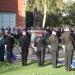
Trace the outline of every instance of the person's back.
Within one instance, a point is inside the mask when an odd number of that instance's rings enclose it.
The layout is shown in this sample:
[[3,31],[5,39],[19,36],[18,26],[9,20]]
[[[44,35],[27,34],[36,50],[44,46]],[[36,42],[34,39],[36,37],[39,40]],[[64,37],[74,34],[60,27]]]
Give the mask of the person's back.
[[26,32],[27,31],[23,31],[22,34],[21,38],[20,36],[19,44],[21,52],[22,62],[23,67],[24,66],[27,65],[27,60],[29,49],[30,39],[27,37]]
[[70,71],[71,70],[71,66],[73,57],[73,48],[74,50],[73,43],[73,38],[71,34],[71,32],[69,28],[70,27],[65,27],[64,30],[64,34],[63,32],[61,37],[62,39],[62,46],[65,50],[65,67],[67,71]]
[[46,46],[46,42],[42,34],[38,34],[36,38],[35,39],[34,44],[36,48],[35,52],[36,50],[36,54],[38,59],[38,65],[40,66],[44,65],[45,52]]
[[55,35],[51,35],[49,38],[51,44],[53,44],[57,43],[57,36]]
[[68,32],[64,32],[62,35],[62,43],[65,44],[67,50],[73,50],[73,45],[72,41],[73,39],[70,31],[66,31]]
[[58,40],[57,35],[50,34],[52,35],[49,37],[49,39],[51,47],[52,50],[56,50],[58,47]]
[[7,46],[7,48],[13,48],[13,46],[15,42],[14,38],[10,36],[6,36],[5,38],[5,42]]
[[71,37],[70,33],[71,34],[68,30],[68,32],[64,32],[62,36],[63,36],[64,42],[67,43],[71,42],[71,38],[70,35]]
[[42,37],[44,36],[38,36],[35,38],[35,42],[34,43],[37,48],[37,50],[44,50],[46,47],[46,40]]
[[55,69],[57,67],[58,55],[58,39],[55,31],[52,31],[52,33],[50,37],[49,36],[49,40],[51,47],[51,58],[53,66]]
[[30,41],[28,37],[26,36],[21,36],[20,39],[20,45],[22,49],[22,50],[28,48],[29,48]]

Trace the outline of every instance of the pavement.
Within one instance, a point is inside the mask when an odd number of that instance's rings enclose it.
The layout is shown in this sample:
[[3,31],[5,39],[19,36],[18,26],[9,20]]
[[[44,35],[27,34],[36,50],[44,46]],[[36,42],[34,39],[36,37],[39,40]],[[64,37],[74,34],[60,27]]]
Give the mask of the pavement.
[[[63,50],[59,50],[58,62],[59,61],[64,61],[65,52]],[[17,48],[13,50],[15,55],[16,55],[17,60],[21,60],[21,54],[18,48]],[[29,54],[28,56],[28,60],[37,60],[37,57],[35,53],[33,54]],[[51,54],[50,53],[46,53],[45,56],[45,61],[50,61],[51,59]],[[75,61],[75,50],[73,56],[73,61]]]

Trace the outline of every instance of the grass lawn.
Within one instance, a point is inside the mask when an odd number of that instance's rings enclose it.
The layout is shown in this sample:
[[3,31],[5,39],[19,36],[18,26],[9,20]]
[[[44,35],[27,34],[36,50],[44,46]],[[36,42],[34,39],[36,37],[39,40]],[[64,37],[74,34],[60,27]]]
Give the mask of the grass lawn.
[[2,63],[0,63],[0,75],[75,75],[75,71],[73,70],[70,72],[68,72],[66,71],[64,66],[60,66],[57,68],[55,70],[49,62],[46,62],[44,67],[38,67],[37,63],[34,62],[30,64],[27,66],[23,66],[22,67],[21,62],[17,62],[17,63],[10,64],[6,62]]

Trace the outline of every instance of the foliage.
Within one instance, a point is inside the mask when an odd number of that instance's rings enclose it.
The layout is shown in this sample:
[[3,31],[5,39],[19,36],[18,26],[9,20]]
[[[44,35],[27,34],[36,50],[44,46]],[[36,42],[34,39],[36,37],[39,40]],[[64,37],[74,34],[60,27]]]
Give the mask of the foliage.
[[75,3],[67,3],[63,4],[63,10],[62,8],[63,12],[68,13],[68,15],[64,17],[63,18],[63,23],[66,24],[73,26],[75,25]]
[[[27,3],[27,11],[31,13],[32,11],[33,15],[35,12],[36,16],[34,16],[34,19],[36,19],[36,24],[37,22],[40,27],[42,24],[44,13],[44,6],[46,3],[47,7],[47,11],[46,15],[47,13],[46,20],[46,26],[51,26],[49,25],[54,26],[58,26],[67,24],[73,26],[75,25],[75,3],[71,2],[65,3],[63,3],[63,7],[61,4],[62,8],[63,9],[61,9],[57,7],[57,3],[58,1],[61,2],[58,0],[28,0]],[[67,14],[67,15],[63,17],[61,11]],[[35,11],[36,8],[36,13]],[[36,18],[37,15],[37,20]],[[29,19],[30,21],[30,16]],[[62,3],[62,0],[61,1]]]
[[[49,17],[52,16],[52,15],[58,18],[58,17],[60,14],[60,10],[61,9],[57,8],[56,1],[58,0],[28,0],[27,3],[27,11],[29,12],[33,12],[34,15],[34,12],[37,16],[37,21],[38,25],[42,25],[43,18],[44,14],[44,7],[45,3],[47,6],[47,15],[46,19],[48,19],[46,21],[51,18]],[[57,26],[59,24],[57,20],[53,18],[52,20],[54,21],[50,24],[52,25],[55,25],[56,24]],[[45,23],[47,24],[45,25],[51,25],[46,23],[50,23],[50,21]],[[35,16],[34,19],[36,18]],[[36,12],[35,10],[36,8]],[[56,22],[57,22],[58,23],[56,23]],[[55,24],[54,24],[54,23],[55,23]]]

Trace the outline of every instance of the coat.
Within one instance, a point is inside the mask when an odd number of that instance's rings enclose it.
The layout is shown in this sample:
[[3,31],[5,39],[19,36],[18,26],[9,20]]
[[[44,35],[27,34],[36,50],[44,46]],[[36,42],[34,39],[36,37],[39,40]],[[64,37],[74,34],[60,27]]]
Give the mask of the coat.
[[62,33],[61,37],[62,39],[62,44],[66,45],[65,46],[65,49],[68,50],[73,50],[74,49],[73,44],[73,39],[70,31],[65,31],[67,32]]
[[19,42],[19,46],[20,46],[22,51],[27,50],[28,50],[30,43],[30,38],[27,36],[21,36]]
[[41,36],[37,36],[35,39],[34,44],[37,48],[37,51],[41,51],[45,50],[46,46],[46,40]]
[[6,36],[5,39],[5,43],[7,46],[7,50],[11,50],[14,46],[15,41],[13,37],[9,36]]
[[51,50],[58,50],[58,40],[57,35],[51,34],[50,38],[49,36],[49,41],[51,46]]

